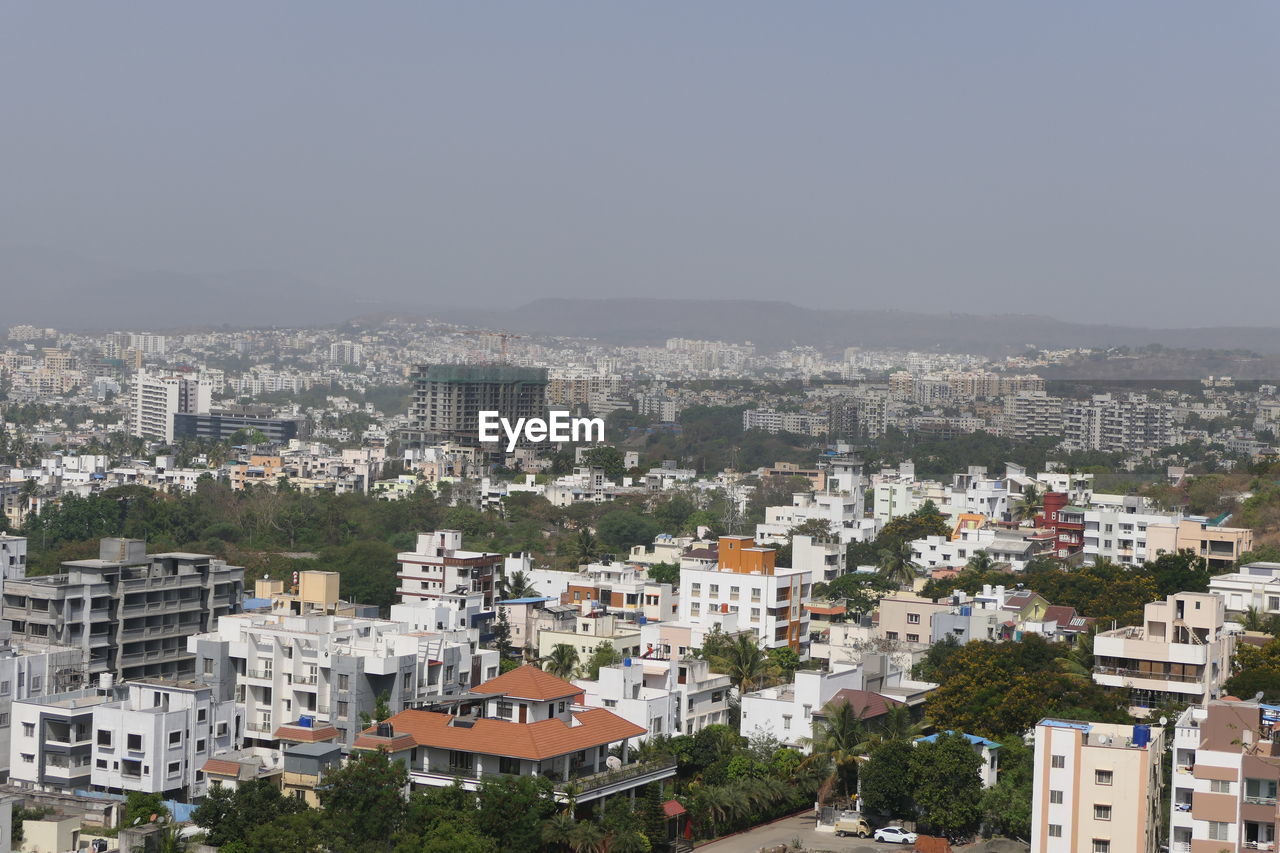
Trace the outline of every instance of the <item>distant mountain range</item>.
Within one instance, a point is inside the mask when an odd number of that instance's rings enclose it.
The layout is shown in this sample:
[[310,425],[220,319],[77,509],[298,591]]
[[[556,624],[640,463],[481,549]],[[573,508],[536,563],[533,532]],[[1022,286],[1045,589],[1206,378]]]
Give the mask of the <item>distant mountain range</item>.
[[440,308],[450,297],[430,290],[413,299],[377,299],[369,295],[376,287],[319,285],[276,271],[245,270],[203,275],[169,271],[121,271],[73,254],[38,248],[0,248],[0,325],[27,323],[85,330],[332,325],[355,317],[386,314],[419,315],[476,327],[502,329],[529,335],[585,337],[618,344],[655,344],[673,337],[747,341],[766,349],[792,346],[893,348],[998,354],[1034,347],[1047,348],[1162,345],[1182,349],[1248,350],[1267,355],[1280,354],[1280,328],[1218,327],[1163,329],[1066,322],[1036,315],[992,314],[946,314],[906,311],[811,309],[780,301],[631,298],[577,299],[543,298],[512,308]]
[[441,319],[528,334],[591,337],[614,343],[656,344],[671,336],[734,341],[750,340],[759,347],[772,348],[799,345],[908,349],[996,354],[1023,350],[1030,346],[1050,348],[1163,345],[1170,348],[1246,350],[1267,354],[1280,354],[1280,329],[1251,327],[1219,327],[1164,329],[1073,323],[1035,315],[993,314],[935,314],[903,311],[811,309],[784,302],[733,300],[682,300],[640,298],[584,299],[538,299],[515,309],[456,309],[435,312]]

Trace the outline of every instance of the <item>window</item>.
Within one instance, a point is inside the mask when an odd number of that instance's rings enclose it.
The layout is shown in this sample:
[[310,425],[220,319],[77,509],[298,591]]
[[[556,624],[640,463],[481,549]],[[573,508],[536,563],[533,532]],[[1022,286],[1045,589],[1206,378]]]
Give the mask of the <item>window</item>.
[[338,689],[344,691],[348,690],[348,684],[349,676],[345,674],[340,674],[338,677]]
[[896,641],[898,638],[898,632],[888,631],[886,633],[886,639],[893,641]]
[[5,728],[9,727],[10,723],[10,717],[9,713],[0,713],[0,728]]
[[1051,764],[1052,768],[1059,769],[1065,768],[1066,760],[1066,756],[1056,754],[1051,757]]
[[100,758],[96,760],[96,768],[104,770],[108,769],[108,762],[105,758]]
[[10,695],[11,691],[10,682],[6,680],[7,681],[0,681],[0,696],[6,696]]
[[22,759],[24,763],[30,764],[34,763],[34,754],[22,754]]
[[1276,804],[1277,794],[1277,780],[1261,779],[1246,779],[1245,786],[1246,803],[1270,806]]
[[26,737],[34,737],[35,733],[35,724],[32,722],[23,722],[23,735]]
[[1094,807],[1094,819],[1101,821],[1110,821],[1111,817],[1112,809],[1111,805],[1095,804]]
[[206,739],[200,739],[196,741],[195,751],[198,753],[202,753],[206,751]]
[[1111,849],[1110,841],[1105,839],[1093,839],[1092,846],[1093,853],[1110,853]]
[[179,773],[181,767],[180,762],[169,762],[167,770],[169,776],[176,775]]
[[182,731],[174,731],[169,733],[169,746],[175,746],[181,744],[182,740]]
[[1113,777],[1113,772],[1110,770],[1095,770],[1095,784],[1108,786],[1112,785]]
[[345,701],[339,701],[337,704],[337,714],[339,718],[344,719],[348,717],[349,702]]
[[1280,596],[1268,596],[1267,602],[1268,600],[1267,609],[1270,610],[1280,610]]
[[1049,837],[1062,837],[1062,825],[1050,824],[1048,827],[1048,833]]
[[127,749],[130,751],[142,751],[142,734],[127,734]]
[[[712,694],[711,701],[714,703],[722,701],[723,697],[723,691],[714,691]],[[692,707],[692,698],[690,707]]]
[[207,719],[207,709],[201,708],[197,710],[197,722],[204,723]]
[[42,676],[37,674],[32,676],[31,681],[31,689],[33,692],[37,692],[41,690],[42,680]]
[[1210,791],[1213,793],[1218,793],[1227,794],[1231,793],[1231,783],[1227,780],[1210,780]]
[[614,699],[604,699],[603,702],[605,708],[613,708],[617,706],[618,700]]
[[470,770],[473,766],[473,755],[468,752],[464,752],[456,750],[450,750],[449,757],[449,763],[450,769],[459,770]]
[[203,674],[208,675],[212,675],[214,670],[212,658],[203,658]]
[[701,583],[691,583],[691,594],[696,596],[701,594]]
[[920,624],[920,614],[916,613],[908,613],[907,616],[907,624]]
[[1050,790],[1050,804],[1062,804],[1064,801],[1064,795],[1062,790]]
[[1208,836],[1209,840],[1218,841],[1229,841],[1229,836],[1230,824],[1226,822],[1208,821]]
[[919,634],[906,634],[906,642],[919,642]]
[[499,772],[504,774],[517,775],[520,773],[520,759],[502,756],[499,759]]
[[789,715],[783,715],[783,726],[784,730],[790,730],[792,717]]
[[709,587],[709,595],[713,597],[719,597],[719,584],[710,584]]

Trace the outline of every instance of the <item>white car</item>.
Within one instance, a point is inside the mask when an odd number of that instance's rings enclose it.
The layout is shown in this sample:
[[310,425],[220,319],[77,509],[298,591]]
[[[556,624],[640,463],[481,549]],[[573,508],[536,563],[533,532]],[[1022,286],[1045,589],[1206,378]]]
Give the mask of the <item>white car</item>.
[[908,831],[901,827],[895,826],[890,826],[876,830],[874,834],[874,841],[881,842],[904,844],[914,843],[917,839],[916,833]]

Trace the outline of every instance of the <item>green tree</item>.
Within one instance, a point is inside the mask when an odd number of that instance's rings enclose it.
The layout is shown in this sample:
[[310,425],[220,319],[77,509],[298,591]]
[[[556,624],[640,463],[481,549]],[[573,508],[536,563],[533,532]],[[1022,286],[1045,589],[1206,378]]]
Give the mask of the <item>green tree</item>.
[[781,679],[785,682],[791,681],[795,672],[801,667],[801,661],[797,653],[789,647],[780,647],[782,648],[771,649],[767,652],[772,668],[776,671]]
[[596,527],[599,538],[607,546],[613,549],[615,554],[627,554],[633,545],[651,543],[660,531],[656,522],[651,518],[632,510],[619,508],[612,510],[601,517]]
[[601,668],[623,662],[623,658],[614,645],[606,641],[602,641],[595,648],[583,666],[584,673],[592,681],[598,680]]
[[567,680],[571,678],[579,663],[578,653],[572,645],[562,643],[554,645],[549,656],[543,659],[543,669],[559,678]]
[[478,831],[497,842],[499,848],[505,850],[533,850],[538,848],[544,822],[552,816],[556,810],[552,782],[544,777],[521,777],[484,778],[477,794],[478,809],[475,818]]
[[521,848],[501,847],[497,841],[481,833],[473,827],[451,823],[441,823],[431,829],[420,840],[420,846],[413,847],[414,853],[498,853],[502,850],[529,849],[538,849],[537,847]]
[[259,779],[237,785],[234,791],[221,787],[212,788],[193,813],[192,821],[207,831],[209,845],[221,846],[234,842],[244,843],[252,829],[271,823],[281,816],[300,812],[307,807],[299,800],[284,797],[276,787],[266,780]]
[[325,810],[326,837],[332,847],[355,853],[387,849],[391,839],[407,818],[407,806],[404,791],[408,783],[408,771],[402,762],[392,760],[384,750],[358,752],[343,766],[329,771],[325,777],[325,784],[319,791],[321,804]]
[[666,583],[671,585],[674,590],[679,590],[680,578],[680,563],[670,563],[662,562],[654,564],[648,568],[647,573],[650,579],[658,583]]
[[905,589],[909,589],[917,576],[918,567],[914,561],[911,541],[903,541],[895,546],[883,548],[880,555],[879,574],[883,579]]
[[575,566],[589,563],[600,554],[600,544],[590,530],[584,527],[577,532],[576,536],[571,539],[566,548],[566,554]]
[[820,802],[832,793],[844,798],[850,797],[857,790],[858,766],[866,747],[866,729],[862,720],[847,701],[832,701],[823,708],[821,719],[815,718],[812,725],[811,753],[804,766],[811,767],[825,777],[819,789]]
[[324,853],[324,848],[320,842],[323,815],[320,811],[309,809],[280,816],[267,823],[250,827],[244,840],[245,853]]
[[905,818],[912,815],[914,806],[911,760],[914,749],[911,743],[893,740],[884,742],[872,749],[865,764],[860,770],[860,806],[864,813],[889,818]]
[[1030,832],[1034,751],[1026,745],[1021,737],[1014,735],[1002,739],[999,751],[999,774],[997,784],[983,793],[982,808],[985,818],[998,833],[1006,837],[1028,839]]
[[982,762],[965,736],[958,733],[942,733],[931,742],[919,742],[912,751],[911,762],[913,795],[921,822],[935,831],[951,837],[963,836],[975,830],[982,816],[982,790],[979,772]]
[[754,633],[749,631],[734,635],[724,648],[710,657],[713,670],[728,675],[741,695],[755,689],[774,676],[774,670],[769,657],[761,647]]
[[1260,647],[1243,643],[1238,646],[1231,677],[1225,682],[1224,689],[1230,695],[1251,698],[1259,692],[1263,694],[1262,701],[1270,703],[1280,702],[1280,639],[1274,639]]
[[500,595],[503,600],[511,600],[530,597],[537,597],[539,593],[530,576],[525,571],[517,570],[502,579],[499,585]]
[[121,821],[121,826],[132,826],[164,819],[169,816],[169,810],[164,804],[163,795],[156,793],[144,793],[130,790],[127,794]]
[[593,447],[583,453],[583,460],[584,464],[591,467],[603,469],[604,476],[609,480],[619,484],[626,473],[623,452],[615,447],[609,446]]

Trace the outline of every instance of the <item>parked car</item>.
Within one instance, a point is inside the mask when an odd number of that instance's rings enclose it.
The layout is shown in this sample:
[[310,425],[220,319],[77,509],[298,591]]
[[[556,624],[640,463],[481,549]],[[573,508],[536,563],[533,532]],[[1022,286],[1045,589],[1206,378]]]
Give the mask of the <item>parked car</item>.
[[874,840],[880,842],[903,844],[907,844],[914,843],[917,839],[917,834],[899,826],[888,826],[875,831],[874,836]]

